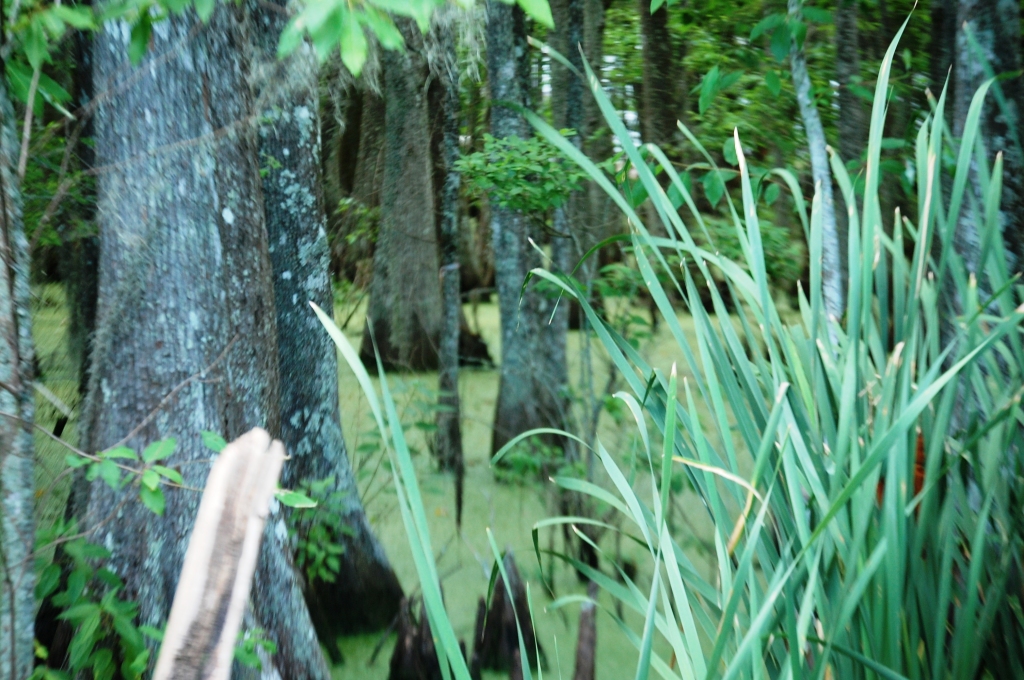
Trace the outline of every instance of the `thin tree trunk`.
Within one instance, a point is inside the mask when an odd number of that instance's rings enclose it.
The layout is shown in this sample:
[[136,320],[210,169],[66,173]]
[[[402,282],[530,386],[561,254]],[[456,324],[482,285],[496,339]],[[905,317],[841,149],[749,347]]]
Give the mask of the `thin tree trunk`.
[[[597,641],[596,620],[596,607],[592,601],[582,603],[580,614],[574,673],[573,680],[595,680],[596,674],[596,645]],[[596,583],[589,582],[587,594],[591,600],[596,601],[599,593]]]
[[453,10],[446,10],[435,17],[434,32],[441,56],[440,72],[437,76],[442,93],[440,111],[443,135],[441,153],[444,178],[439,207],[442,302],[442,317],[439,348],[439,389],[435,451],[442,469],[456,472],[456,523],[461,526],[462,488],[464,471],[458,386],[459,350],[461,299],[459,261],[459,201],[460,173],[453,167],[459,156],[459,77],[453,23],[457,20]]
[[[167,465],[179,466],[187,487],[202,487],[209,455],[199,434],[209,429],[231,439],[256,426],[280,432],[276,318],[259,173],[251,91],[251,29],[243,8],[220,5],[207,26],[198,27],[194,13],[171,17],[154,31],[150,55],[135,69],[128,64],[128,36],[112,29],[98,34],[93,72],[98,90],[111,93],[98,108],[96,122],[98,181],[98,223],[101,240],[99,310],[88,401],[82,420],[85,449],[101,450],[123,441],[137,450],[158,439],[176,437],[177,446]],[[159,627],[167,617],[200,495],[192,490],[165,488],[166,508],[159,517],[141,505],[133,485],[117,491],[98,483],[85,492],[85,524],[112,553],[107,565],[125,580],[124,597],[139,603],[139,623]],[[252,600],[257,622],[279,646],[272,664],[281,677],[327,678],[327,668],[302,599],[278,512],[268,519]]]
[[[976,90],[991,75],[1020,72],[1021,64],[1020,3],[1013,0],[959,0],[957,7],[957,28],[955,48],[956,94],[954,101],[954,134],[961,137],[970,104]],[[1024,157],[1021,146],[1021,115],[1024,109],[1024,79],[1019,76],[994,83],[983,110],[979,130],[987,153],[987,162],[991,165],[997,152],[1003,154],[1003,179],[999,224],[1007,248],[1008,270],[1012,274],[1021,270],[1024,263]],[[964,258],[969,270],[978,271],[985,266],[979,261],[981,246],[979,227],[983,222],[980,206],[984,205],[975,171],[971,170],[971,181],[978,209],[974,211],[966,201],[957,226],[955,239],[956,249]],[[970,45],[965,24],[974,35],[975,47]]]
[[955,36],[957,31],[956,18],[956,0],[931,0],[930,15],[931,32],[929,42],[929,72],[930,88],[937,99],[949,77],[949,92],[952,96],[955,92],[955,78],[952,71]]
[[[495,284],[498,292],[502,343],[501,370],[491,452],[496,452],[516,435],[533,428],[557,426],[561,423],[561,413],[552,413],[543,407],[552,385],[539,382],[544,367],[537,354],[540,304],[535,290],[531,286],[520,305],[520,292],[527,273],[539,261],[528,241],[529,231],[525,215],[492,204],[490,220],[495,261]],[[514,136],[525,139],[531,135],[522,116],[501,102],[512,102],[527,106],[529,102],[529,52],[526,42],[525,19],[521,9],[491,0],[487,5],[487,52],[491,110],[491,133],[498,139]]]
[[6,77],[0,74],[0,413],[0,547],[0,679],[19,680],[30,675],[34,659],[35,578],[33,554],[35,533],[34,510],[34,452],[32,428],[34,413],[33,368],[29,280],[30,257],[23,226],[20,186],[15,170],[19,153],[15,132],[13,108],[8,97]]
[[[563,298],[553,310],[549,309],[551,301],[541,309],[541,346],[544,350],[545,367],[553,408],[562,412],[562,428],[571,428],[568,397],[567,336],[569,325],[569,298]],[[582,220],[583,192],[574,192],[565,204],[554,209],[551,248],[553,269],[568,275],[583,254],[580,230]],[[556,128],[576,130],[571,142],[580,150],[584,133],[583,81],[561,64],[552,62],[552,114]],[[553,45],[579,72],[583,73],[583,58],[580,51],[584,35],[584,0],[554,0],[551,5],[557,31],[552,39]],[[576,458],[577,453],[570,440],[563,440],[562,445],[565,453],[571,461]]]
[[[793,37],[790,51],[792,78],[808,142],[815,190],[821,192],[823,235],[823,295],[827,315],[837,322],[842,318],[845,306],[841,273],[841,262],[842,254],[836,222],[830,169],[826,148],[826,141],[820,117],[811,95],[811,86],[803,48]],[[788,0],[789,15],[793,19],[800,14],[801,0]]]
[[[836,77],[839,84],[839,113],[837,121],[840,158],[846,163],[859,161],[866,141],[867,131],[863,102],[851,88],[860,72],[860,51],[859,42],[857,0],[839,0],[835,16],[837,61],[836,68]],[[839,247],[840,282],[845,292],[848,276],[848,260],[843,256],[847,251],[849,216],[845,199],[840,192],[836,200],[836,218]]]
[[281,12],[259,8],[257,25],[263,78],[261,84],[259,142],[260,156],[267,164],[262,173],[262,190],[275,299],[280,389],[281,438],[290,457],[282,472],[282,486],[293,489],[304,481],[331,479],[323,498],[324,512],[336,513],[347,531],[333,538],[345,549],[339,557],[340,567],[332,583],[318,578],[306,584],[306,598],[317,629],[336,662],[342,661],[334,639],[339,635],[385,628],[396,615],[403,591],[386,556],[368,524],[347,454],[340,423],[337,350],[309,306],[310,300],[332,315],[333,302],[320,163],[320,118],[318,114],[318,64],[311,46],[303,43],[287,60],[276,59],[277,40],[288,18]]
[[425,92],[426,68],[419,30],[407,20],[399,20],[399,25],[406,39],[405,52],[386,51],[384,55],[385,111],[384,171],[381,192],[380,229],[374,257],[374,267],[367,321],[361,349],[361,358],[368,366],[375,367],[374,341],[386,368],[419,371],[437,369],[441,316],[441,297],[438,279],[439,266],[430,152],[430,136]]

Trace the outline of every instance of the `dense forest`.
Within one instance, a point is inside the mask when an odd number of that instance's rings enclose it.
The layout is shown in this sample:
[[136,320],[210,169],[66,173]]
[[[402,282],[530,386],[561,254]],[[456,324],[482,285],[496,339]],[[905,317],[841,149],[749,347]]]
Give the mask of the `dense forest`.
[[[0,0],[0,679],[200,677],[417,680],[555,677],[578,680],[756,678],[1024,678],[1024,38],[1019,0],[359,0]],[[263,461],[238,451],[279,439],[287,456],[268,507],[237,517]],[[204,530],[229,536],[232,521],[259,534],[248,567],[241,539],[205,547],[225,571],[190,572]],[[218,601],[186,598],[198,586],[242,599],[238,616]],[[180,641],[171,612],[196,626]],[[218,502],[219,521],[196,522]]]

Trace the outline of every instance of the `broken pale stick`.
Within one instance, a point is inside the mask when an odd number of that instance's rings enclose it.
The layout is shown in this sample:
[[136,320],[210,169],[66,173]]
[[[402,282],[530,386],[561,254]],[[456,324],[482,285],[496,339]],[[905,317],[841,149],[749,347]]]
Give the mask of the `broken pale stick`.
[[248,598],[270,502],[275,492],[285,457],[284,446],[262,429],[254,428],[225,447],[218,456],[209,474],[185,557],[153,679],[201,678],[205,680],[225,680],[229,679],[235,644]]

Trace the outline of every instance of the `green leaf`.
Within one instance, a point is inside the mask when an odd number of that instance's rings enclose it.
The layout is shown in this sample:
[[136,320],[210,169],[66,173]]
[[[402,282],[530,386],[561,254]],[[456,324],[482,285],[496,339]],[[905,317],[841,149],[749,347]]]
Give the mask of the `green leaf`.
[[651,0],[650,7],[650,13],[653,14],[664,4],[665,0]]
[[707,110],[718,91],[720,73],[719,68],[716,64],[704,77],[701,84],[699,100],[699,112],[702,114]]
[[755,25],[750,34],[749,39],[753,41],[769,31],[773,30],[785,22],[785,15],[780,13],[774,13],[768,15]]
[[78,625],[90,617],[97,615],[100,611],[99,605],[93,602],[89,602],[71,606],[65,611],[58,615],[58,618],[66,620],[73,624]]
[[780,94],[782,85],[776,70],[769,70],[765,76],[765,83],[766,87],[772,95],[777,97]]
[[120,446],[113,449],[100,452],[99,457],[106,459],[128,459],[137,461],[139,458],[136,452],[131,448],[124,446]]
[[142,456],[144,462],[149,463],[164,459],[173,454],[176,444],[176,438],[170,437],[165,439],[153,442],[144,449]]
[[108,459],[102,461],[98,467],[98,476],[114,490],[119,489],[121,477],[121,472],[116,463]]
[[772,34],[770,46],[770,51],[777,61],[783,62],[788,58],[790,51],[790,44],[791,38],[790,29],[787,24],[783,24],[774,29]]
[[143,487],[150,490],[155,490],[159,487],[160,477],[156,471],[152,469],[148,469],[143,474],[140,481]]
[[201,431],[201,439],[204,446],[217,453],[221,452],[225,448],[227,444],[221,435],[210,431]]
[[283,505],[294,508],[309,508],[316,507],[317,503],[304,494],[293,490],[280,489],[275,492],[275,496],[279,502]]
[[390,50],[398,50],[404,47],[404,38],[389,15],[381,12],[375,8],[367,5],[360,18],[374,34],[383,48]]
[[833,21],[832,13],[830,11],[815,7],[805,6],[801,7],[801,13],[804,18],[811,22],[825,24],[831,24]]
[[137,66],[142,60],[148,49],[152,31],[152,26],[149,12],[141,13],[138,23],[132,27],[131,36],[128,52],[130,61],[132,65]]
[[34,18],[29,25],[24,35],[23,40],[24,50],[29,63],[33,70],[41,68],[43,63],[49,61],[49,47],[47,38],[42,23],[38,18]]
[[55,15],[68,24],[77,29],[82,30],[92,29],[96,27],[93,14],[91,10],[88,6],[54,5],[49,10]]
[[61,570],[60,565],[53,563],[49,563],[41,572],[35,587],[35,597],[37,602],[41,602],[56,590],[60,582]]
[[204,23],[208,21],[212,14],[215,8],[216,0],[195,0],[195,8],[200,18]]
[[518,0],[518,3],[525,13],[539,23],[549,29],[554,28],[554,22],[550,7],[547,0]]
[[[301,43],[303,39],[303,34],[298,21],[299,17],[295,15],[288,23],[282,31],[279,40],[277,54],[278,58],[283,58],[291,54]],[[204,442],[205,444],[206,435],[219,436],[209,432],[203,432]]]
[[723,156],[726,162],[731,165],[737,165],[738,161],[735,148],[735,141],[730,137],[725,140],[722,148]]
[[764,196],[767,204],[772,205],[776,201],[780,194],[780,189],[778,185],[774,183],[770,183],[765,190]]
[[148,625],[139,625],[139,631],[147,637],[156,641],[161,642],[163,641],[164,634],[162,630],[156,628]]
[[143,486],[140,489],[140,499],[147,508],[157,515],[162,516],[165,508],[165,496],[160,488],[153,489]]
[[355,77],[359,75],[367,57],[367,42],[356,14],[342,7],[340,14],[340,46],[342,62]]
[[182,476],[178,471],[161,465],[153,465],[151,470],[179,485],[184,484]]
[[73,453],[68,453],[65,457],[65,463],[71,468],[79,468],[89,464],[91,460],[83,456]]
[[718,203],[725,194],[725,187],[721,177],[717,171],[713,170],[704,175],[702,182],[706,196],[713,206],[717,206]]
[[72,638],[69,650],[69,664],[73,670],[81,670],[85,668],[92,653],[95,644],[100,623],[100,613],[97,607],[94,613],[82,621]]

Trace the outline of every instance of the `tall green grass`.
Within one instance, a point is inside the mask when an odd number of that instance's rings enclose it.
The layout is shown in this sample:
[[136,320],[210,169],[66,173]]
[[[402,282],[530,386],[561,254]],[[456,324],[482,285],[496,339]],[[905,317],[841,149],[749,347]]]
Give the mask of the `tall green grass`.
[[[840,158],[831,159],[836,181],[850,212],[848,309],[844,320],[825,318],[821,292],[822,230],[818,195],[805,215],[811,266],[809,290],[799,294],[800,323],[786,325],[774,303],[760,236],[754,187],[737,137],[742,202],[728,206],[744,256],[732,262],[696,244],[689,234],[704,224],[684,184],[658,148],[637,148],[590,69],[586,74],[596,100],[639,176],[666,236],[654,236],[610,178],[536,115],[527,114],[534,127],[602,187],[628,218],[633,256],[693,378],[679,382],[674,367],[652,366],[609,326],[564,273],[533,271],[579,301],[594,332],[629,389],[617,394],[632,414],[654,484],[649,497],[636,489],[600,441],[591,443],[610,483],[609,488],[579,479],[557,478],[556,483],[622,515],[621,530],[647,547],[649,584],[631,580],[623,569],[612,575],[564,557],[645,622],[639,631],[616,619],[638,651],[636,678],[925,678],[1024,677],[1024,628],[1020,615],[1022,397],[1024,357],[1019,282],[1009,277],[998,227],[1001,159],[988,168],[977,129],[987,85],[976,94],[961,141],[952,139],[943,120],[946,92],[918,133],[915,158],[918,195],[916,221],[880,213],[879,164],[889,72],[899,35],[883,60],[875,92],[863,195],[859,200]],[[384,379],[378,398],[355,352],[326,316],[317,311],[366,391],[375,417],[391,443],[395,484],[445,677],[469,678],[441,598],[416,477]],[[681,466],[714,522],[717,574],[705,579],[680,548],[666,518],[672,494],[671,474]],[[706,312],[689,266],[675,271],[665,289],[655,272],[669,270],[667,256],[679,256],[710,281],[715,267],[744,311],[737,330],[718,291],[711,286],[712,312]],[[964,210],[985,236],[982,260],[972,274],[952,246],[953,229]],[[685,221],[647,162],[656,159],[689,212]],[[694,318],[695,336],[684,335],[670,300],[685,299]],[[594,518],[554,517],[538,524],[534,534],[549,527],[600,522]],[[925,448],[922,489],[915,494],[915,448],[920,435]],[[807,207],[794,178],[780,171],[801,213]],[[957,163],[950,177],[941,161],[952,152]],[[681,129],[696,149],[713,161],[690,132]]]

